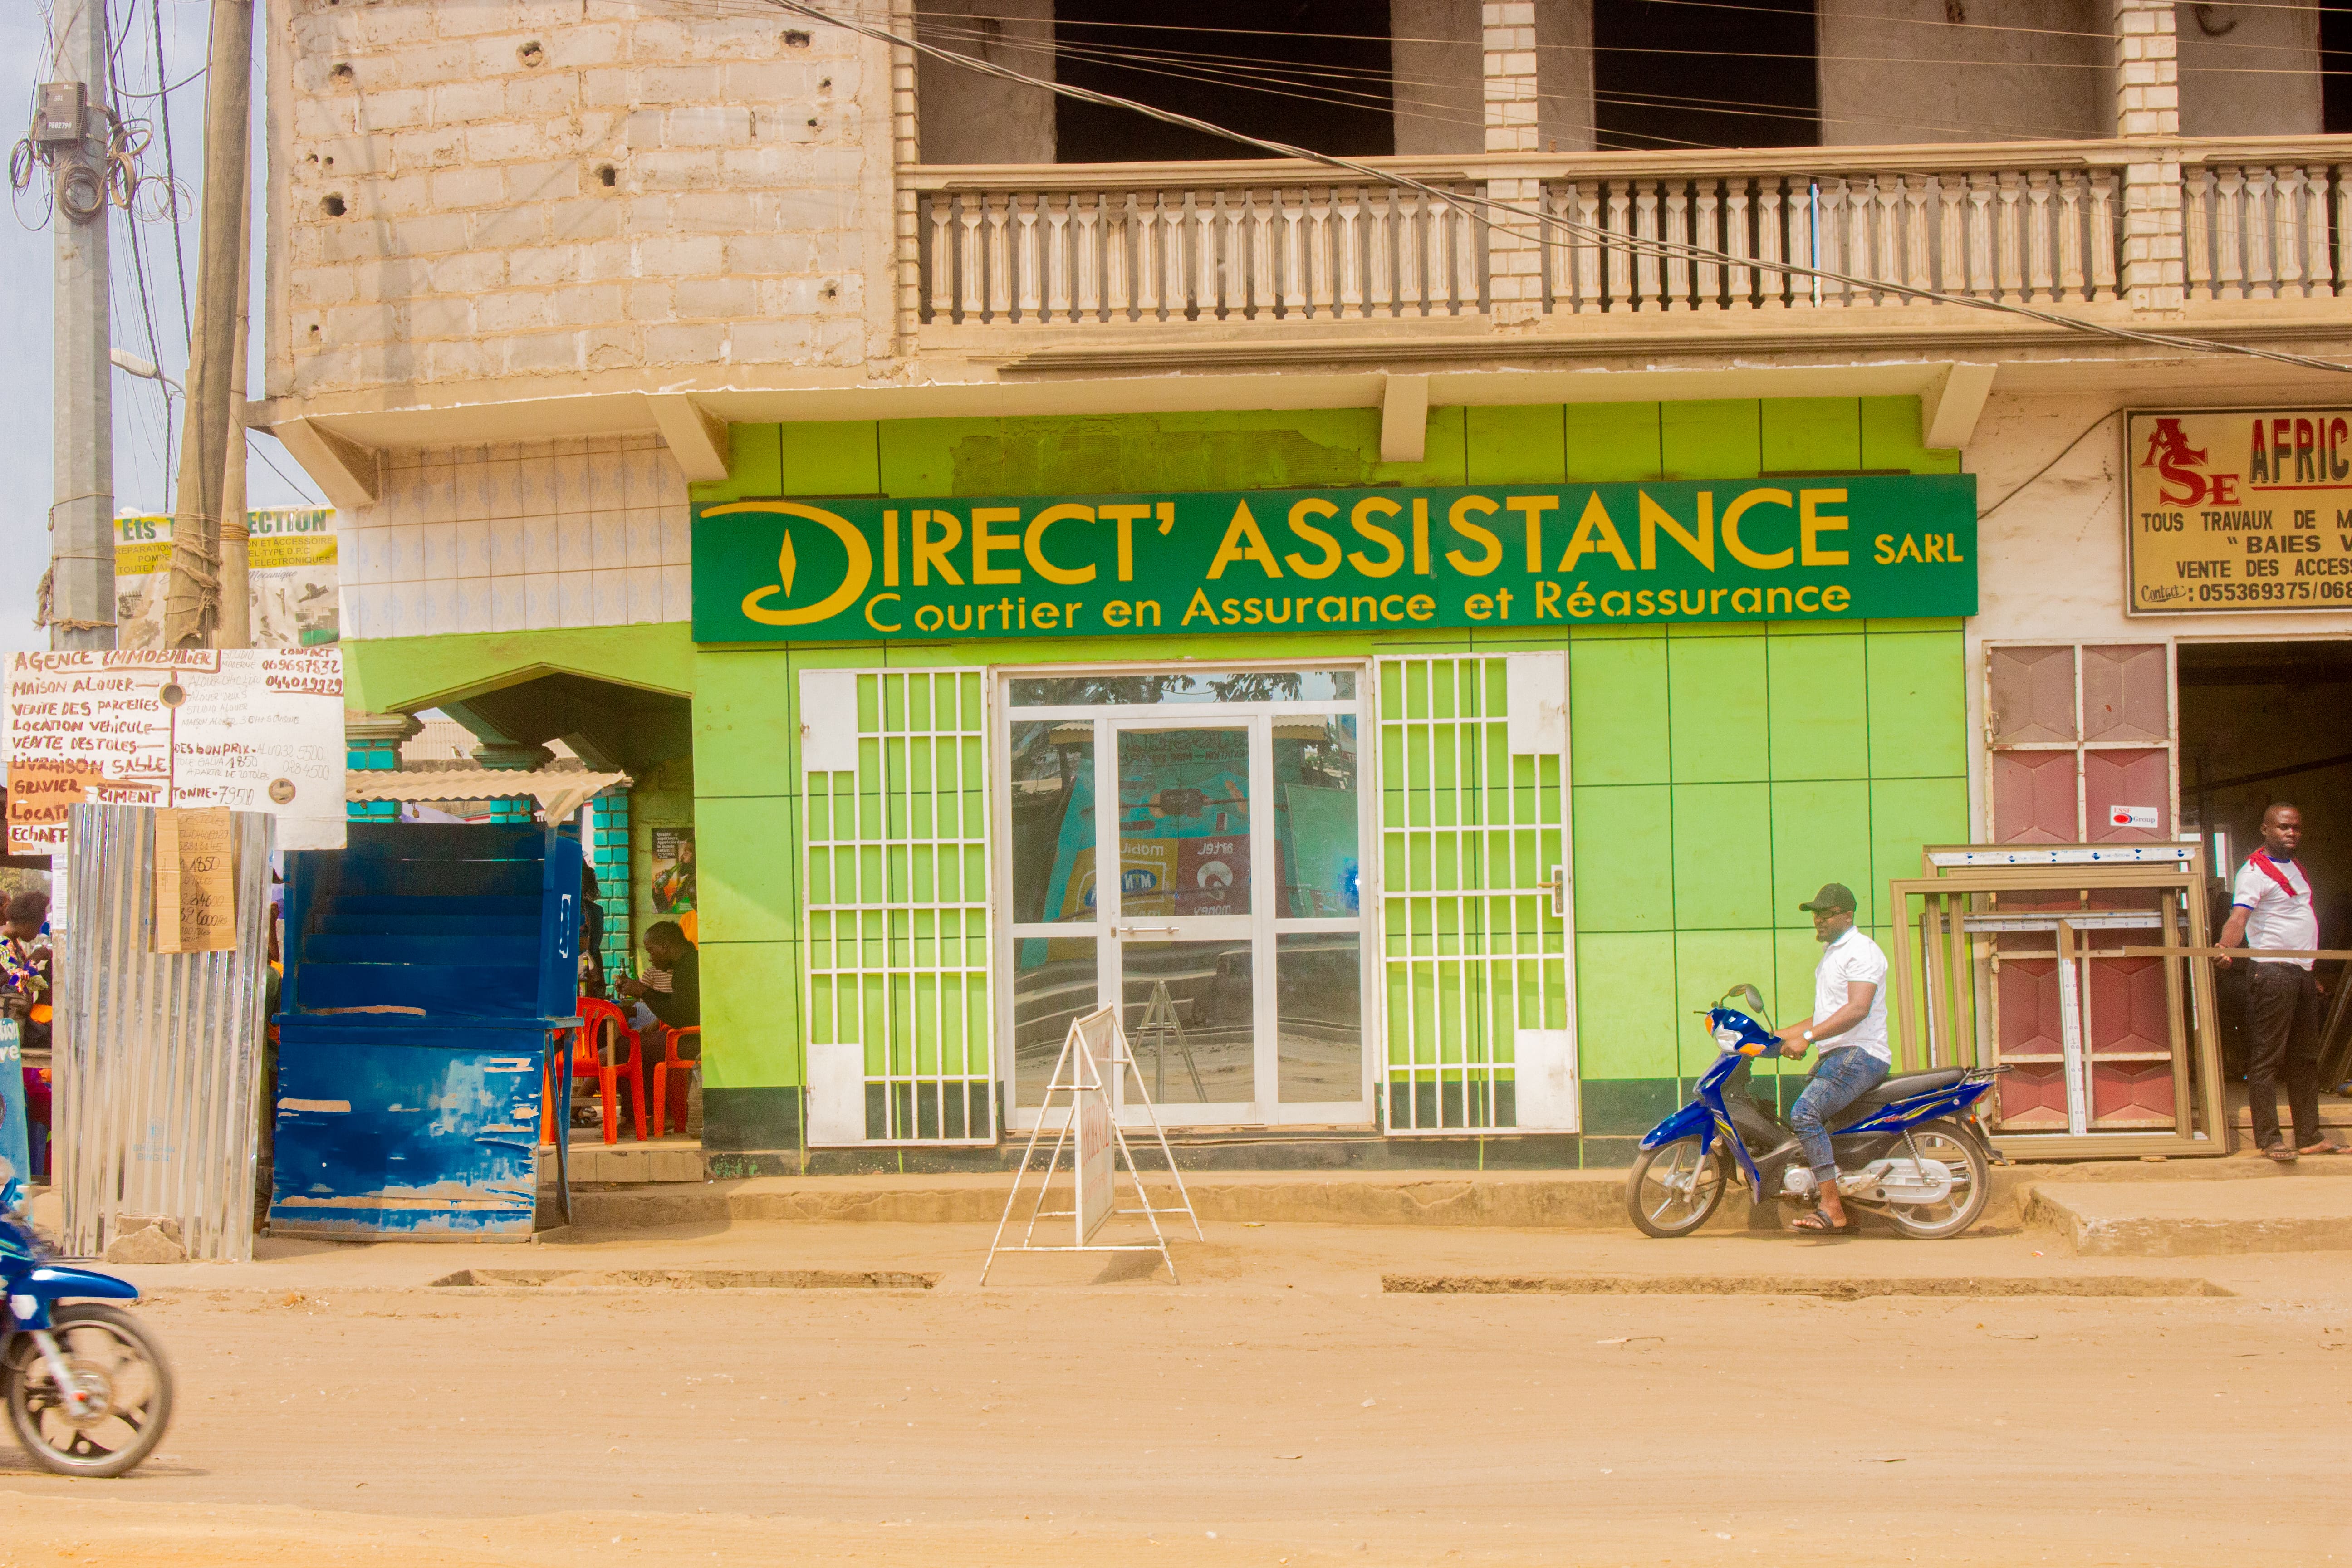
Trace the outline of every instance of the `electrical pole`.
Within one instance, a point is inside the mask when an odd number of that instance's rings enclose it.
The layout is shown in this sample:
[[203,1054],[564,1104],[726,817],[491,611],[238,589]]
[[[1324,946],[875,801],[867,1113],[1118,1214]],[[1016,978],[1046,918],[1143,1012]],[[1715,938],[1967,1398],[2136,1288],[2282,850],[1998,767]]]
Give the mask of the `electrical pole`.
[[252,646],[252,631],[245,406],[247,381],[250,289],[251,159],[249,147],[239,185],[240,228],[236,318],[219,530],[221,563],[218,624],[215,647],[241,649]]
[[249,133],[253,0],[213,0],[205,101],[206,117],[197,309],[185,405],[181,485],[175,513],[163,643],[169,648],[207,647],[219,625],[222,506],[237,343],[236,317],[244,276],[242,247]]
[[55,649],[109,649],[116,647],[113,545],[108,160],[111,123],[105,111],[107,40],[102,0],[69,0],[54,7],[59,30],[53,80],[43,87],[36,133],[54,174],[54,426],[51,560],[42,608]]

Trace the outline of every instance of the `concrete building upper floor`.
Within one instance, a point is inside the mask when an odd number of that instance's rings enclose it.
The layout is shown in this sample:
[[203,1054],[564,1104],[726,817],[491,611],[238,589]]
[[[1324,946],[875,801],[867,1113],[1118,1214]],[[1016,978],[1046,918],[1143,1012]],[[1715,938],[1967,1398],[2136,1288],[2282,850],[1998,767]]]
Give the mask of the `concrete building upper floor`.
[[[818,8],[922,48],[751,0],[269,0],[268,385],[255,410],[343,505],[367,504],[383,452],[462,442],[658,433],[688,479],[724,475],[729,422],[972,413],[1393,405],[1407,445],[1424,405],[1587,397],[1594,372],[1636,376],[1607,395],[1752,395],[1759,389],[1923,394],[1932,423],[1959,365],[1997,364],[2019,391],[2117,382],[2193,395],[2210,384],[2212,358],[2022,315],[2335,355],[2352,279],[2352,8],[2092,0],[835,0]],[[1339,169],[1055,91],[1048,83],[1129,99],[1353,164]]]

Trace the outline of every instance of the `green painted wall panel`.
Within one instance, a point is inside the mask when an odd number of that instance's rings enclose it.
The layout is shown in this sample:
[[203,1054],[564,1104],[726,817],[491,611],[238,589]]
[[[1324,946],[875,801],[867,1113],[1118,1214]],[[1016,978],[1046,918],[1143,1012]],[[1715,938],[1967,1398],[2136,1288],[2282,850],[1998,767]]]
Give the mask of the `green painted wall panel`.
[[1660,451],[1660,405],[1656,404],[1569,404],[1563,411],[1565,480],[1593,483],[1637,481],[1663,477]]
[[1467,484],[1559,483],[1567,478],[1563,448],[1563,412],[1559,405],[1528,406],[1472,406],[1466,412]]
[[1580,1076],[1587,1080],[1658,1077],[1675,1058],[1675,940],[1670,933],[1579,933],[1577,942],[1578,985],[1578,1037]]
[[1572,792],[1577,918],[1579,931],[1661,931],[1674,928],[1672,800],[1666,785],[1580,787]]
[[1921,422],[1920,400],[1915,395],[1861,398],[1861,468],[1869,471],[1892,470],[1917,473],[1959,473],[1960,454],[1958,450],[1928,448],[1920,444]]
[[1968,787],[1965,776],[1949,778],[1875,780],[1872,788],[1872,826],[1874,896],[1884,902],[1885,884],[1891,879],[1921,876],[1920,852],[1924,845],[1969,843],[1974,837],[1968,831]]
[[348,708],[373,711],[415,711],[469,692],[485,690],[551,670],[573,673],[652,690],[682,695],[694,691],[696,653],[686,622],[643,625],[361,640],[341,643]]
[[1954,634],[1872,635],[1867,637],[1872,773],[1880,777],[1956,775],[1967,770],[1966,654],[1964,637]]
[[1671,778],[1667,717],[1667,642],[1653,634],[1640,638],[1576,639],[1570,645],[1571,696],[1571,763],[1575,783],[1582,784],[1664,784]]
[[798,800],[783,796],[705,797],[695,808],[701,931],[706,940],[733,943],[799,941],[802,847],[795,819]]
[[1862,778],[1869,773],[1871,706],[1867,700],[1865,639],[1860,633],[1841,636],[1768,638],[1770,752],[1770,776],[1775,779]]
[[1774,877],[1771,912],[1774,925],[1810,930],[1811,917],[1799,909],[1827,881],[1843,881],[1856,893],[1861,919],[1874,919],[1877,898],[1874,878],[1870,781],[1854,780],[1775,782],[1771,786]]
[[1661,409],[1661,456],[1665,479],[1730,479],[1753,477],[1759,470],[1760,447],[1759,405],[1756,400],[1705,400],[1665,403]]
[[1771,925],[1771,869],[1770,790],[1764,783],[1676,785],[1673,789],[1675,921],[1680,930],[1765,928]]
[[[1420,463],[1375,462],[1369,476],[1373,483],[1408,487],[1442,487],[1467,485],[1466,409],[1458,405],[1429,409],[1424,435],[1424,456]],[[1377,430],[1373,452],[1377,456]]]
[[1764,930],[1715,931],[1684,929],[1675,933],[1676,1071],[1686,1079],[1699,1076],[1720,1054],[1698,1015],[1738,984],[1755,984],[1771,1003],[1774,990],[1773,933]]
[[798,942],[705,943],[702,961],[705,1089],[726,1089],[801,1084],[804,1081],[801,1036],[803,964]]
[[880,492],[878,425],[874,421],[787,424],[780,427],[781,494],[792,496],[866,496]]
[[1761,405],[1761,470],[1766,473],[1850,472],[1861,467],[1861,422],[1859,400],[1853,398],[1769,399]]
[[709,505],[752,497],[772,497],[783,494],[780,457],[780,426],[734,423],[729,426],[729,477],[723,480],[689,484],[689,496],[696,504]]
[[1677,784],[1769,778],[1766,637],[1752,634],[1668,639],[1669,721],[1672,742],[1672,776]]

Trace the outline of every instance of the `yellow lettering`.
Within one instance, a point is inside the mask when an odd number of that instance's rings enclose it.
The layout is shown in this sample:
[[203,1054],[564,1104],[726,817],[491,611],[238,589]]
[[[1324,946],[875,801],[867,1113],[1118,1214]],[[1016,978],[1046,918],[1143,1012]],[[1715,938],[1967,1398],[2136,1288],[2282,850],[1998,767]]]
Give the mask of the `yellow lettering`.
[[1459,550],[1449,551],[1444,558],[1454,570],[1467,575],[1486,575],[1495,570],[1502,559],[1503,549],[1500,538],[1488,529],[1467,520],[1470,511],[1491,514],[1498,510],[1493,500],[1478,495],[1466,495],[1457,499],[1449,511],[1448,522],[1457,535],[1480,542],[1481,553],[1475,563],[1465,557]]
[[884,515],[884,584],[887,588],[899,586],[898,538],[899,513],[896,509],[886,509]]
[[1557,568],[1563,573],[1571,572],[1586,552],[1609,552],[1622,571],[1634,571],[1633,562],[1619,532],[1596,490],[1591,494],[1567,551]]
[[1196,588],[1180,626],[1188,626],[1196,616],[1204,618],[1213,626],[1220,625],[1216,610],[1207,597],[1203,589]]
[[1019,508],[977,508],[971,511],[971,561],[972,583],[976,585],[1018,584],[1022,579],[1018,567],[1009,570],[993,568],[990,561],[994,553],[1018,550],[1023,542],[1017,534],[997,535],[989,531],[991,522],[1019,521]]
[[[1377,562],[1360,551],[1349,552],[1348,562],[1358,574],[1374,578],[1393,574],[1404,562],[1404,544],[1396,533],[1370,521],[1370,515],[1393,516],[1402,510],[1395,501],[1378,496],[1368,496],[1359,500],[1350,513],[1350,525],[1365,540],[1382,547],[1384,553]],[[1423,547],[1425,551],[1425,501],[1416,501],[1414,505],[1423,512]]]
[[1416,499],[1412,502],[1412,573],[1418,575],[1432,575],[1429,533],[1429,519],[1428,503],[1425,499]]
[[1656,531],[1661,526],[1703,567],[1711,572],[1715,569],[1713,504],[1712,492],[1701,492],[1697,498],[1696,532],[1686,531],[1675,519],[1643,490],[1638,492],[1641,566],[1645,572],[1656,569]]
[[1559,508],[1559,498],[1555,495],[1532,495],[1506,498],[1506,508],[1522,512],[1525,521],[1525,550],[1526,568],[1531,574],[1543,572],[1543,556],[1540,535],[1542,511]]
[[1821,550],[1817,544],[1818,534],[1825,531],[1844,531],[1849,525],[1849,519],[1843,515],[1819,513],[1816,509],[1821,503],[1843,503],[1847,499],[1847,489],[1807,489],[1800,491],[1800,510],[1801,561],[1804,565],[1846,565],[1849,562],[1848,552]]
[[1128,601],[1113,599],[1106,603],[1103,607],[1103,618],[1106,626],[1116,627],[1126,627],[1130,624],[1131,609]]
[[877,610],[881,603],[899,601],[900,595],[894,593],[887,593],[869,597],[865,607],[865,616],[870,627],[885,633],[894,633],[902,629],[902,623],[895,622],[888,624],[882,623],[877,617]]
[[1895,546],[1892,535],[1881,534],[1874,538],[1874,559],[1875,563],[1883,565],[1892,563],[1895,559]]
[[1843,612],[1851,605],[1851,594],[1843,585],[1832,585],[1822,590],[1822,602],[1824,609],[1832,612]]
[[[947,556],[961,542],[962,523],[952,514],[942,510],[915,509],[911,522],[914,586],[927,586],[933,570],[949,584],[962,585],[962,579]],[[935,541],[929,531],[934,522],[944,526],[946,531]]]
[[1799,588],[1795,595],[1795,606],[1800,613],[1810,614],[1818,613],[1820,606],[1818,603],[1807,604],[1807,595],[1818,595],[1819,590],[1814,586],[1810,584]]
[[1294,535],[1317,547],[1321,557],[1312,563],[1295,551],[1283,558],[1292,570],[1301,576],[1317,580],[1329,577],[1338,567],[1343,555],[1338,539],[1306,521],[1308,516],[1329,517],[1338,515],[1339,508],[1327,500],[1308,496],[1293,504],[1286,521]]
[[1116,521],[1118,527],[1118,581],[1129,582],[1133,580],[1132,529],[1135,521],[1150,515],[1150,507],[1144,504],[1108,504],[1097,509],[1098,518]]
[[1244,500],[1237,502],[1237,508],[1206,575],[1209,580],[1219,580],[1227,565],[1237,561],[1255,561],[1270,579],[1283,575],[1260,528]]
[[1756,570],[1779,570],[1792,564],[1796,553],[1790,549],[1763,554],[1747,546],[1738,534],[1740,521],[1750,508],[1759,505],[1791,506],[1792,499],[1789,492],[1776,489],[1760,489],[1741,493],[1724,511],[1721,529],[1724,546],[1738,562]]
[[1095,521],[1094,508],[1079,503],[1064,503],[1043,509],[1030,522],[1022,542],[1027,561],[1046,581],[1067,585],[1092,582],[1097,570],[1091,563],[1079,569],[1063,568],[1049,561],[1042,551],[1045,533],[1053,523],[1064,521]]

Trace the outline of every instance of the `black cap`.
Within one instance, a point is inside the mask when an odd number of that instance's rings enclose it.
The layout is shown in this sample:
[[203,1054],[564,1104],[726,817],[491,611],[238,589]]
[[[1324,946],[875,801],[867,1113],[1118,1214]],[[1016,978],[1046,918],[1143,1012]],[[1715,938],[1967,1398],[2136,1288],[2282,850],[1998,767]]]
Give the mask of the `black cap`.
[[1824,884],[1812,900],[1800,905],[1801,910],[1807,912],[1855,911],[1858,906],[1854,893],[1843,884],[1830,882]]

